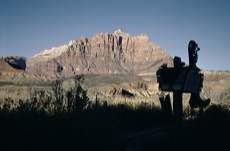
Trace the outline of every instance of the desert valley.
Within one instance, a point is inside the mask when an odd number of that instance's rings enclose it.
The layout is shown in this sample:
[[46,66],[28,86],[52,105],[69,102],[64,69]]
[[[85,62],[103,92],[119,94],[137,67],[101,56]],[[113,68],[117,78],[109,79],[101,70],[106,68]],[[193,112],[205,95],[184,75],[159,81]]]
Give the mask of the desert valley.
[[[158,98],[157,94],[159,94],[158,85],[156,81],[156,70],[163,64],[168,64],[168,66],[172,66],[174,56],[170,56],[167,52],[155,44],[151,42],[147,35],[143,34],[136,36],[132,36],[117,29],[114,33],[104,33],[96,34],[90,39],[82,36],[75,41],[70,41],[69,44],[64,45],[47,49],[39,53],[28,59],[21,57],[9,57],[1,58],[0,63],[1,64],[0,71],[0,95],[0,103],[4,102],[5,99],[10,98],[15,101],[31,99],[41,91],[44,92],[45,97],[51,97],[55,99],[53,89],[55,81],[59,80],[63,80],[63,89],[66,92],[75,86],[74,77],[81,74],[84,78],[81,81],[82,86],[87,90],[90,100],[94,101],[96,96],[102,100],[111,102],[125,100],[125,96],[122,92],[128,92],[133,95],[132,102],[151,101],[158,102]],[[204,74],[204,84],[202,96],[206,97],[210,97],[213,103],[218,103],[229,104],[230,88],[229,79],[230,75],[228,71],[202,71]]]
[[[10,147],[8,142],[14,134],[18,134],[13,140],[15,143],[22,133],[15,130],[18,129],[11,124],[15,124],[23,130],[23,126],[27,127],[23,123],[18,124],[16,119],[23,119],[35,128],[40,128],[36,125],[43,121],[42,130],[33,133],[33,129],[26,133],[27,137],[37,136],[36,142],[26,139],[32,144],[25,150],[30,150],[34,146],[40,146],[39,150],[51,149],[52,144],[63,143],[62,149],[66,149],[77,148],[72,141],[56,141],[54,135],[60,136],[71,135],[66,137],[73,139],[76,138],[81,149],[90,150],[94,149],[87,147],[87,143],[94,145],[97,149],[104,150],[137,150],[141,146],[131,147],[134,142],[134,135],[139,137],[140,135],[135,133],[129,134],[138,129],[151,127],[151,120],[157,119],[157,116],[147,115],[153,112],[148,110],[143,111],[142,106],[153,107],[157,114],[160,114],[160,107],[158,85],[156,75],[156,71],[161,65],[166,64],[171,68],[173,65],[173,56],[171,56],[159,46],[153,43],[146,34],[142,34],[133,36],[118,29],[113,33],[103,33],[95,34],[92,38],[80,37],[76,40],[72,40],[67,44],[60,46],[50,48],[42,51],[31,58],[27,58],[15,56],[3,57],[0,58],[0,120],[6,123],[5,126],[1,124],[4,138],[0,140],[5,143],[3,150],[7,150],[7,146],[14,151],[15,147]],[[222,136],[222,133],[227,132],[216,144],[225,146],[230,139],[225,137],[230,133],[228,128],[224,127],[222,122],[225,120],[227,126],[230,126],[230,85],[229,81],[230,75],[230,71],[202,71],[204,78],[203,88],[201,94],[202,98],[211,98],[210,108],[206,110],[191,110],[188,105],[190,94],[184,94],[183,99],[184,113],[194,114],[196,116],[187,115],[186,119],[198,119],[198,123],[187,124],[185,144],[189,146],[189,141],[193,140],[192,135],[194,131],[189,129],[193,126],[200,132],[205,128],[197,128],[199,124],[199,118],[208,117],[206,126],[213,122],[220,122],[220,125],[214,125],[208,130],[212,131],[221,128],[220,133],[213,133],[212,137]],[[84,101],[81,113],[74,113],[79,120],[84,125],[78,125],[78,121],[69,113],[71,105],[71,101],[77,98]],[[34,118],[32,109],[27,109],[24,105],[22,112],[25,116],[12,113],[12,117],[4,112],[10,110],[17,113],[21,105],[29,103],[32,107],[36,107],[43,112],[41,116],[36,114]],[[55,116],[56,111],[64,111],[55,107],[56,102],[61,103],[61,105],[67,112],[59,117]],[[122,105],[129,105],[137,109],[138,114],[128,108],[124,109]],[[99,103],[102,110],[97,110],[91,105]],[[160,144],[156,138],[154,141],[157,145],[155,151],[159,150]],[[55,130],[61,131],[62,126],[66,129],[59,135],[56,134]],[[47,140],[52,139],[50,146],[41,139]],[[23,149],[24,141],[19,141],[18,145]],[[120,145],[114,147],[118,136]],[[223,120],[214,118],[217,116],[223,116]],[[102,132],[101,128],[105,128],[107,135]],[[224,106],[219,110],[215,110],[215,107]],[[133,124],[137,126],[132,128],[127,128]],[[52,130],[59,123],[61,126]],[[90,105],[94,110],[87,109]],[[139,121],[135,122],[136,114]],[[39,132],[44,133],[44,136],[40,136]],[[43,118],[48,114],[47,120]],[[63,117],[67,117],[71,120],[69,121]],[[115,115],[118,110],[120,115]],[[122,117],[127,119],[127,124]],[[213,110],[218,113],[212,114]],[[128,145],[127,146],[123,144],[125,141]],[[112,106],[121,105],[116,108]],[[25,114],[30,113],[31,117]],[[32,119],[39,119],[38,122]],[[124,135],[127,131],[129,135]],[[115,136],[111,140],[111,135]],[[200,137],[200,141],[205,137]],[[54,115],[53,119],[49,116]],[[79,137],[85,134],[85,137]],[[9,116],[8,120],[4,119]],[[39,102],[43,102],[42,106]],[[71,111],[75,109],[71,107]],[[9,139],[7,136],[9,131]],[[139,141],[136,137],[135,141]],[[205,149],[205,145],[201,148]],[[149,150],[148,146],[145,150]],[[60,124],[59,121],[64,122]]]

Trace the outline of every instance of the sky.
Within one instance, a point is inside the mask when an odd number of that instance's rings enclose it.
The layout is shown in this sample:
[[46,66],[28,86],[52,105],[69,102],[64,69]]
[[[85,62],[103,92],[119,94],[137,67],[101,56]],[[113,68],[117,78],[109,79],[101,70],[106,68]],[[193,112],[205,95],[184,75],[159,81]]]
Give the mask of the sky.
[[179,55],[184,63],[188,63],[187,47],[189,40],[195,40],[201,49],[199,55],[197,66],[204,70],[230,70],[230,47],[227,46],[230,42],[230,0],[0,0],[0,56],[10,56],[15,55],[30,58],[36,54],[48,48],[55,47],[66,44],[71,40],[75,40],[82,36],[90,38],[95,34],[104,32],[113,33],[116,29],[120,29],[124,32],[134,36],[141,34],[147,34],[152,42],[159,46],[169,53],[173,57]]

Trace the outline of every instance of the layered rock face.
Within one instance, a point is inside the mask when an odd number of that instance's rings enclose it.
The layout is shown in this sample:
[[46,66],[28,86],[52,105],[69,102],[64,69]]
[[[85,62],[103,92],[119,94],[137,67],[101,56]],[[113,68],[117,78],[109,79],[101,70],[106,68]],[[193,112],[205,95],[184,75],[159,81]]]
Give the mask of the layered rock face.
[[45,75],[53,77],[68,77],[77,74],[124,74],[128,73],[135,74],[146,74],[153,73],[158,67],[164,63],[167,63],[168,65],[172,65],[172,59],[167,52],[158,46],[152,43],[147,35],[143,34],[134,37],[121,31],[122,30],[116,30],[113,34],[109,33],[102,33],[94,35],[91,39],[81,37],[75,41],[71,41],[68,45],[66,45],[48,50],[46,50],[30,59],[27,64],[27,70],[38,74]]

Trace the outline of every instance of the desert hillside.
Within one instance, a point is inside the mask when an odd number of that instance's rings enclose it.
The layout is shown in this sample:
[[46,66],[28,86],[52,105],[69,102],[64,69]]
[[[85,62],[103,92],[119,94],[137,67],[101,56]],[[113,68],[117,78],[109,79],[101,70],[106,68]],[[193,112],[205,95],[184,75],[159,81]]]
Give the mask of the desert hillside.
[[79,38],[75,41],[70,41],[68,45],[65,45],[45,50],[36,55],[27,61],[27,71],[43,75],[54,77],[69,77],[74,75],[83,74],[148,74],[156,71],[158,67],[164,63],[171,65],[172,63],[172,59],[170,55],[164,50],[157,45],[152,42],[146,34],[141,34],[137,36],[132,36],[129,34],[125,33],[120,30],[117,30],[113,33],[103,33],[95,34],[92,38],[82,37]]
[[[87,94],[91,101],[95,101],[96,98],[102,101],[107,101],[110,103],[116,103],[129,102],[134,104],[143,102],[150,103],[158,104],[159,106],[159,101],[158,97],[159,93],[158,86],[155,75],[149,76],[139,76],[131,74],[102,75],[98,74],[92,74],[90,75],[83,75],[81,82],[83,89],[87,90]],[[33,80],[25,82],[26,78],[22,76],[22,81],[14,80],[9,80],[5,79],[4,82],[1,78],[0,97],[0,102],[4,102],[5,98],[11,98],[17,102],[21,99],[22,100],[31,99],[35,97],[40,98],[39,94],[43,93],[44,100],[50,97],[54,100],[56,99],[54,91],[55,85],[58,80],[39,81]],[[212,103],[220,104],[230,104],[230,83],[229,85],[230,72],[209,72],[205,71],[204,74],[204,84],[202,91],[201,96],[205,98],[211,98]],[[72,89],[76,86],[75,77],[76,76],[64,79],[61,80],[61,87],[63,90],[64,99],[68,99],[66,97],[67,92]],[[184,104],[187,105],[190,95],[190,94],[184,94]],[[125,95],[128,93],[130,95]]]
[[49,79],[48,77],[42,76],[32,73],[23,70],[23,69],[21,65],[15,61],[15,57],[7,57],[5,58],[0,58],[0,85],[11,84],[16,85],[20,84],[22,85],[24,84],[33,85],[33,83],[40,83],[48,81]]

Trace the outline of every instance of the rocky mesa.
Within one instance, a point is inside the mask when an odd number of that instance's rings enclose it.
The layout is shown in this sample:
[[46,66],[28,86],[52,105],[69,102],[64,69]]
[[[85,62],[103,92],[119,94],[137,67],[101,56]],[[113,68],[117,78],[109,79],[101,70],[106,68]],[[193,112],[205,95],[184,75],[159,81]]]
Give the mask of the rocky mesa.
[[46,50],[36,55],[27,61],[27,71],[42,75],[53,77],[68,77],[79,74],[136,74],[140,75],[153,73],[158,67],[164,63],[167,63],[169,66],[172,65],[172,59],[170,55],[164,50],[152,42],[146,34],[141,34],[137,36],[132,36],[129,34],[123,32],[119,29],[112,33],[102,33],[96,34],[90,39],[83,37],[78,38],[76,41],[70,41],[69,44],[58,47],[54,47]]

